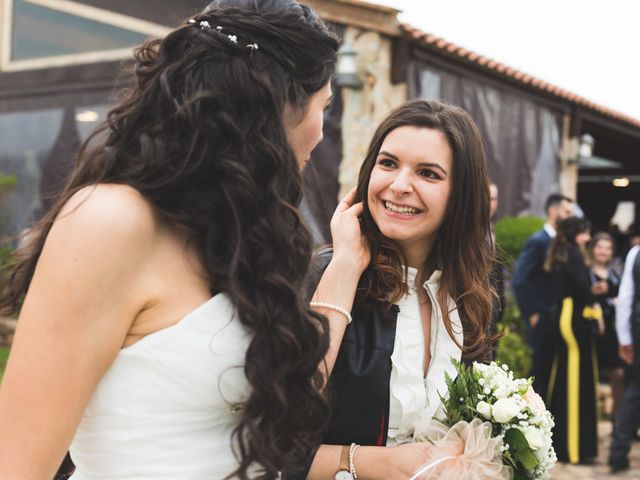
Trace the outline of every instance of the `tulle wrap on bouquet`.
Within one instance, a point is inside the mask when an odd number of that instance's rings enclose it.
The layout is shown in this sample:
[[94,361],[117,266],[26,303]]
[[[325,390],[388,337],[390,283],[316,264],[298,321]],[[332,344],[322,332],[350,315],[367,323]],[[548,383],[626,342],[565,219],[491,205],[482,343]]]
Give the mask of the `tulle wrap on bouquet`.
[[421,432],[416,429],[415,439],[431,443],[430,456],[428,462],[418,469],[412,479],[427,480],[510,480],[513,475],[512,470],[503,464],[501,450],[502,440],[491,436],[492,428],[490,423],[475,419],[470,422],[462,421],[456,423],[453,427],[449,427],[435,420],[428,423]]

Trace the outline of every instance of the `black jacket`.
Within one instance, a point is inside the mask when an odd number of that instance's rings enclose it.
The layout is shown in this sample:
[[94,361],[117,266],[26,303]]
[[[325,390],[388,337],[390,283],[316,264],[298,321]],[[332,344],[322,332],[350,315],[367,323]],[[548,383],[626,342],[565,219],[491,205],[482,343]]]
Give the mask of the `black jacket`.
[[[393,352],[396,331],[395,326],[399,308],[395,305],[377,303],[365,309],[355,306],[351,313],[354,320],[346,328],[331,376],[329,380],[328,391],[331,408],[331,418],[322,442],[328,444],[347,445],[353,442],[363,445],[386,445],[390,393],[389,386],[391,371],[391,356]],[[326,248],[317,253],[314,258],[311,286],[309,292],[315,289],[332,256],[332,249]]]
[[[393,352],[396,332],[396,322],[399,310],[397,305],[377,303],[366,308],[354,307],[351,313],[353,318],[352,323],[347,326],[334,367],[330,376],[328,388],[331,416],[321,444],[348,445],[352,443],[369,446],[385,446],[387,441],[390,401],[390,379],[392,367],[391,356]],[[332,249],[324,249],[315,255],[308,296],[310,298],[331,258]],[[296,475],[285,475],[285,480],[305,480],[313,459],[314,453],[304,469]]]
[[[348,445],[355,443],[360,445],[381,446],[386,445],[389,415],[391,359],[394,347],[398,307],[394,305],[388,308],[380,303],[364,310],[354,307],[351,313],[353,318],[352,323],[347,326],[334,367],[329,380],[328,393],[331,410],[331,416],[321,444]],[[331,258],[332,249],[321,250],[315,257],[309,291],[313,292]],[[313,459],[313,455],[309,460],[305,469],[297,474],[284,476],[288,480],[305,480]],[[387,312],[387,317],[383,318],[383,312]]]

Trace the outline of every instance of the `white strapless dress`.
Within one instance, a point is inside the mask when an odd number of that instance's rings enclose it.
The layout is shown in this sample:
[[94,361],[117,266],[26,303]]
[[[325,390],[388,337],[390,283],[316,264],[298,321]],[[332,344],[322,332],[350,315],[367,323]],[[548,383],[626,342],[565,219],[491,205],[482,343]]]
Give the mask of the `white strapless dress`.
[[133,345],[122,349],[96,389],[87,407],[70,448],[72,458],[77,468],[72,480],[107,479],[129,480],[140,479],[168,480],[205,479],[222,479],[236,468],[237,464],[232,450],[231,433],[239,418],[238,407],[248,398],[249,388],[243,369],[249,337],[235,316],[235,309],[227,295],[218,294],[190,313],[175,325],[146,336]]

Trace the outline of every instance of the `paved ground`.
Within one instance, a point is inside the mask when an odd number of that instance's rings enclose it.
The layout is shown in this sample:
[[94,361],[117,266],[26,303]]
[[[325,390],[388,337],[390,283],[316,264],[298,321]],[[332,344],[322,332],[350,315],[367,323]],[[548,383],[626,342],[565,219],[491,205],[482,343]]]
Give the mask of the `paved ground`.
[[613,480],[640,479],[640,442],[634,442],[630,456],[631,469],[625,472],[621,472],[614,475],[610,474],[607,464],[611,434],[611,422],[602,421],[599,426],[599,453],[597,465],[587,466],[564,464],[559,464],[551,471],[551,480]]

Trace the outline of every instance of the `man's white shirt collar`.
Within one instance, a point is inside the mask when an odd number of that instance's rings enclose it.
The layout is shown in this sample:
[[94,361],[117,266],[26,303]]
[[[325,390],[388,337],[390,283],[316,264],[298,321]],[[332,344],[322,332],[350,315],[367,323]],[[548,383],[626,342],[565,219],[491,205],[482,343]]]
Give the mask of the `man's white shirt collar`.
[[545,223],[543,227],[544,229],[548,234],[551,238],[555,238],[556,234],[556,230],[548,223]]

